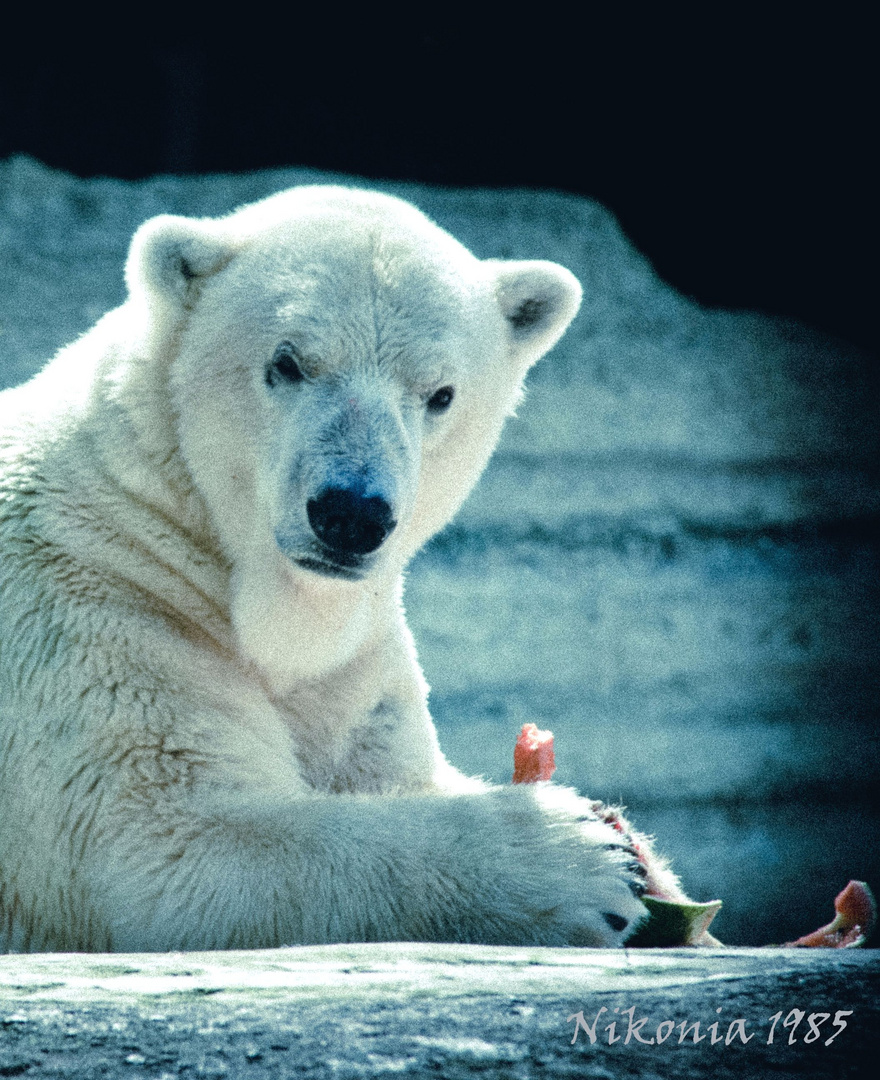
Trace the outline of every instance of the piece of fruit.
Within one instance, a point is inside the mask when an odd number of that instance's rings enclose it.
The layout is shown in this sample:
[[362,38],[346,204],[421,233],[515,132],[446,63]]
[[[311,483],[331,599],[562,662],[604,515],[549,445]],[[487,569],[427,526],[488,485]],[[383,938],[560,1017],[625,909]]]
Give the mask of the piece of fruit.
[[[721,900],[702,903],[694,903],[683,892],[676,877],[663,858],[655,853],[650,838],[637,832],[624,817],[621,810],[593,800],[590,808],[597,818],[614,828],[639,865],[646,891],[642,899],[650,915],[625,945],[635,947],[716,946],[723,944],[708,933],[708,927],[722,906]],[[835,920],[816,931],[787,944],[794,947],[849,948],[864,946],[877,923],[877,907],[870,889],[864,882],[851,881],[835,900]],[[514,783],[530,783],[550,780],[555,770],[552,732],[539,730],[534,723],[523,724],[514,749]]]
[[872,933],[877,921],[877,906],[871,891],[866,883],[852,880],[835,898],[835,918],[831,923],[786,945],[790,947],[849,948],[863,946]]
[[551,732],[539,730],[534,723],[525,723],[522,728],[514,749],[514,766],[513,783],[529,783],[550,780],[556,768],[553,747],[553,736]]
[[704,903],[673,901],[645,894],[641,899],[649,913],[649,918],[626,942],[627,947],[666,947],[720,944],[717,940],[706,934],[708,927],[722,906],[721,900]]
[[[722,945],[706,931],[721,905],[721,901],[698,904],[690,900],[681,889],[678,880],[663,858],[655,853],[650,838],[635,831],[617,807],[608,806],[600,801],[591,800],[590,808],[597,819],[609,825],[620,835],[621,845],[628,849],[641,867],[646,894],[642,898],[649,912],[649,918],[626,944],[638,947],[668,947],[688,945]],[[529,783],[550,780],[555,770],[552,732],[539,730],[534,723],[523,724],[514,749],[514,783]]]

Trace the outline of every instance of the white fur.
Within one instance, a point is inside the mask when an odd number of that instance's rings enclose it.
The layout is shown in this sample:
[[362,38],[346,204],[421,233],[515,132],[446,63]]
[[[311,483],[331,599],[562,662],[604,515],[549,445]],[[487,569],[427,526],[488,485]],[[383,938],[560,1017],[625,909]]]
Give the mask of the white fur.
[[[135,235],[127,268],[129,298],[28,384],[0,397],[0,947],[11,950],[167,950],[389,939],[604,945],[620,943],[642,915],[613,832],[573,793],[550,784],[497,788],[460,776],[441,756],[401,602],[403,569],[415,551],[453,516],[484,467],[529,366],[557,340],[578,308],[581,288],[566,270],[546,262],[482,262],[405,202],[374,193],[317,187],[291,190],[219,220],[153,219]],[[390,502],[397,525],[350,578],[328,577],[296,562],[314,541],[305,506],[318,489],[340,476],[358,476]],[[295,344],[305,379],[267,385],[267,369],[281,340]],[[443,385],[456,390],[448,411],[431,413],[425,403]]]

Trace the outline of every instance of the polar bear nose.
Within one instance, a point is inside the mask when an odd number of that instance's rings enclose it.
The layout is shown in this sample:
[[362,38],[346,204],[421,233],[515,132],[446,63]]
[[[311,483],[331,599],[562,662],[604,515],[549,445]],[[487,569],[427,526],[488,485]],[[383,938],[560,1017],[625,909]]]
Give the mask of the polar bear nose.
[[367,554],[378,548],[396,525],[389,504],[380,496],[365,496],[358,492],[347,488],[325,488],[314,498],[308,500],[306,508],[309,522],[315,534],[330,549],[347,554]]

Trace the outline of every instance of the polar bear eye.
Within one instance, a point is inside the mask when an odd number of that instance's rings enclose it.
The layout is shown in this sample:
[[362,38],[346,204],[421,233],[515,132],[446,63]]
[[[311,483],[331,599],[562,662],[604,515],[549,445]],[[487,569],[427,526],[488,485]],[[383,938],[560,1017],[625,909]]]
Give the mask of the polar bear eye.
[[297,361],[298,355],[294,347],[290,342],[284,341],[277,346],[273,355],[271,363],[266,372],[266,382],[272,388],[282,381],[296,384],[304,379],[304,375]]
[[449,408],[454,396],[454,388],[451,386],[444,386],[437,390],[427,401],[426,406],[429,412],[436,413],[442,412]]

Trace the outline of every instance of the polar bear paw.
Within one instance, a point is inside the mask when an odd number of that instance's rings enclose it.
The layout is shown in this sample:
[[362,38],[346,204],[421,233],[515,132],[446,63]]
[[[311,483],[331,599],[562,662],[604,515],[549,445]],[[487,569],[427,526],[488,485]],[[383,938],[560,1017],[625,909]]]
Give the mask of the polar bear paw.
[[622,945],[648,915],[639,898],[645,893],[644,869],[626,838],[597,817],[589,801],[579,797],[575,792],[548,782],[494,791],[493,796],[500,801],[503,824],[501,843],[496,845],[493,872],[484,864],[483,871],[489,893],[485,898],[495,909],[488,917],[490,923],[499,920],[492,938],[495,943],[611,947]]

